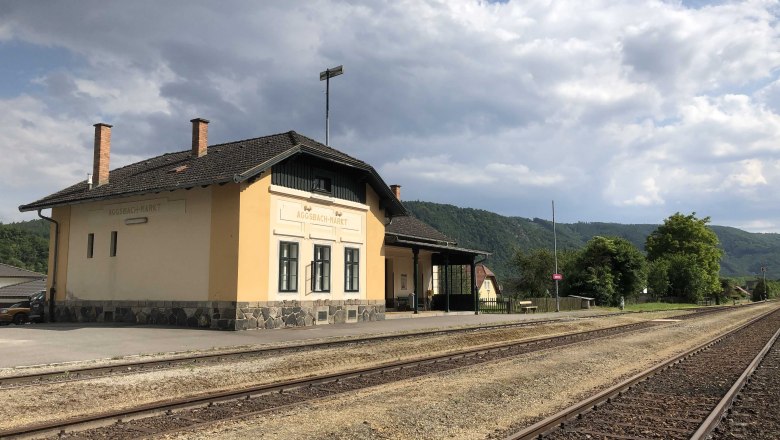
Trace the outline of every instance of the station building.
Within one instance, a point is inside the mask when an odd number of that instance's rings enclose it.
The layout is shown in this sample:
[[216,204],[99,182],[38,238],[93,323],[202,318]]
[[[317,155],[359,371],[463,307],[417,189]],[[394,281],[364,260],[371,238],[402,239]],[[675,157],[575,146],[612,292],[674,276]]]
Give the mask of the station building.
[[[459,295],[454,303],[478,303],[476,288],[465,291],[437,274],[472,271],[485,252],[460,248],[454,240],[409,215],[400,200],[400,186],[389,187],[369,164],[292,131],[273,135],[208,146],[208,120],[192,119],[192,148],[151,158],[109,172],[111,125],[95,124],[94,160],[92,177],[18,209],[35,212],[52,223],[47,291],[50,320],[83,322],[121,322],[226,329],[275,328],[384,319],[386,311],[407,308],[417,310],[432,306],[428,297],[435,291],[442,296],[442,308],[449,311],[451,295]],[[51,208],[50,218],[40,212]]]

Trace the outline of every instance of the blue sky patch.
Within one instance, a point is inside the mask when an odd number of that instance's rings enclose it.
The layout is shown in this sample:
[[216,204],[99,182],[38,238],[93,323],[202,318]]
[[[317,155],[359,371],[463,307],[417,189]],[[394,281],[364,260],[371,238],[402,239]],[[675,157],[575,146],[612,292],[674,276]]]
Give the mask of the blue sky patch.
[[34,93],[40,86],[32,82],[33,79],[41,77],[54,70],[71,69],[79,64],[76,55],[62,48],[41,46],[15,40],[0,44],[0,98],[14,97],[24,93]]

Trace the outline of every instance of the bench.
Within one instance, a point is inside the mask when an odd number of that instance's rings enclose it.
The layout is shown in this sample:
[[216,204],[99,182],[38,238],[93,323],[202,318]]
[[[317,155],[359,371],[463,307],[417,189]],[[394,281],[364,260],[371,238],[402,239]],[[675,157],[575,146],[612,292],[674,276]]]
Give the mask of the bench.
[[399,311],[406,311],[411,310],[411,306],[409,302],[409,298],[407,297],[395,297],[395,302],[396,310]]
[[533,306],[533,305],[532,301],[517,301],[516,303],[520,308],[521,312],[526,313],[531,312],[535,313],[537,308],[537,306]]

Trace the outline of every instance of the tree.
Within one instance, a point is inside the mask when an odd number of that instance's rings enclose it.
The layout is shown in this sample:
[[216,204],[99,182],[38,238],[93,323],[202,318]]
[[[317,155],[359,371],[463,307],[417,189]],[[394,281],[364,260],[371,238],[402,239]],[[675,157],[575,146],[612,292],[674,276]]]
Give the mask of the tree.
[[650,296],[656,301],[670,294],[669,271],[670,264],[668,260],[663,259],[659,259],[648,263],[648,281],[647,283]]
[[40,235],[21,229],[13,224],[9,225],[0,224],[0,262],[14,266],[42,273],[46,273],[48,264],[48,240]]
[[772,292],[770,286],[768,282],[765,283],[763,279],[759,278],[757,283],[753,290],[751,300],[754,301],[759,301],[770,298]]
[[736,287],[737,284],[735,280],[731,278],[721,278],[720,280],[721,290],[718,294],[714,295],[716,300],[716,304],[720,304],[721,299],[727,299],[731,297],[736,296],[737,292]]
[[[717,235],[706,226],[710,218],[696,218],[695,213],[686,216],[678,212],[666,219],[663,224],[648,236],[645,247],[648,259],[652,262],[663,260],[668,262],[667,279],[669,284],[668,293],[693,302],[700,300],[705,296],[720,292],[720,282],[719,275],[721,254]],[[660,283],[659,279],[653,282]],[[659,275],[658,271],[653,275]]]
[[636,296],[647,284],[647,268],[645,256],[632,244],[628,240],[617,237],[601,237],[597,236],[590,240],[576,258],[570,275],[569,286],[570,292],[595,297],[598,304],[619,305],[621,296],[628,298]]
[[[555,267],[554,253],[547,249],[535,249],[527,252],[520,250],[517,251],[513,259],[513,265],[519,273],[519,277],[516,280],[513,287],[518,292],[520,297],[543,297],[548,296],[550,292],[554,292],[554,282],[551,277]],[[566,274],[570,265],[576,255],[575,251],[568,250],[558,251],[558,260],[559,272]]]

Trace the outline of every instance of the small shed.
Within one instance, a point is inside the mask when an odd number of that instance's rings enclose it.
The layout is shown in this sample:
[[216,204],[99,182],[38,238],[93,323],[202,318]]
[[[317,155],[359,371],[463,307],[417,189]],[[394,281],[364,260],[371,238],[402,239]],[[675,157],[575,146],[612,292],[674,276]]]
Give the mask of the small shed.
[[595,306],[595,298],[586,297],[573,295],[569,295],[570,298],[580,299],[581,301],[581,308],[584,309],[588,309],[594,306]]
[[9,265],[4,263],[0,263],[0,288],[7,286],[23,283],[29,281],[45,278],[46,274],[39,273],[29,270]]

